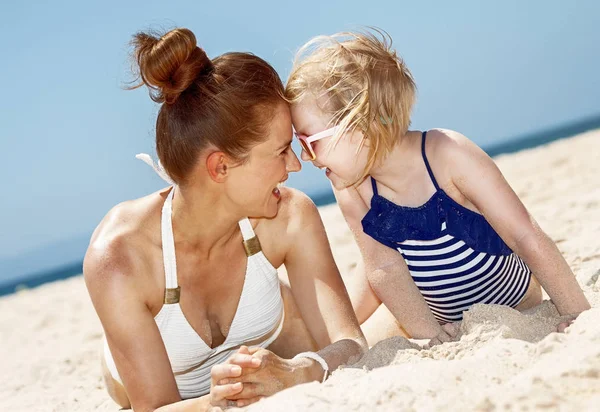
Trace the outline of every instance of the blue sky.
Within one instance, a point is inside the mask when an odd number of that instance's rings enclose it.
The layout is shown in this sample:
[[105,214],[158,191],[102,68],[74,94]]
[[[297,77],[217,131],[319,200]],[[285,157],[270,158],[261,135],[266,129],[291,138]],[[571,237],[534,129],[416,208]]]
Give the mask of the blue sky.
[[[600,52],[600,3],[592,1],[506,1],[501,2],[453,1],[305,1],[301,2],[253,1],[206,2],[196,1],[72,1],[40,2],[26,1],[0,3],[2,62],[0,66],[3,96],[0,100],[0,146],[3,156],[0,169],[6,183],[0,206],[0,278],[22,271],[38,269],[81,257],[89,234],[109,208],[118,202],[147,194],[163,185],[148,167],[133,157],[141,151],[153,153],[153,127],[157,109],[145,90],[125,91],[120,87],[128,80],[127,44],[133,33],[148,28],[184,26],[192,29],[210,57],[229,51],[251,51],[272,63],[284,79],[288,76],[294,51],[313,36],[371,25],[387,30],[415,76],[419,92],[412,125],[419,129],[438,127],[456,129],[483,146],[600,113]],[[290,185],[314,195],[327,189],[327,182],[320,172],[308,166],[290,179]]]

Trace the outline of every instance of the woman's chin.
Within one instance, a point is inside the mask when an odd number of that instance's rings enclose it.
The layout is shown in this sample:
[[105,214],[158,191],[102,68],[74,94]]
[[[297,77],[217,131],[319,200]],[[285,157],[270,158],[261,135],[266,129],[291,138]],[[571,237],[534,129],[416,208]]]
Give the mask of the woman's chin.
[[280,203],[281,203],[281,199],[279,199],[274,206],[270,206],[269,211],[269,218],[272,218],[276,217],[279,211]]
[[280,199],[276,200],[278,201],[271,202],[264,208],[262,217],[269,219],[275,218],[278,214],[279,208]]

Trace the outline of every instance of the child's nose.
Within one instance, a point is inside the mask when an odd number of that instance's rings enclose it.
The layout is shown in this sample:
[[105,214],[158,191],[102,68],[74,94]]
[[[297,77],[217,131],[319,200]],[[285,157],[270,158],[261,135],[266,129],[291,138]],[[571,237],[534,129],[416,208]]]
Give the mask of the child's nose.
[[301,159],[304,161],[308,161],[312,160],[310,155],[303,149],[302,150],[301,155]]

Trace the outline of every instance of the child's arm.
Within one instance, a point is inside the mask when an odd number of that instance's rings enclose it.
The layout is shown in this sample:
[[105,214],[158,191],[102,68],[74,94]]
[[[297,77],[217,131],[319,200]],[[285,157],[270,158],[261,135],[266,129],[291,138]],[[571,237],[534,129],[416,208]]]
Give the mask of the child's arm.
[[367,319],[369,319],[381,304],[381,302],[371,287],[369,283],[366,275],[364,262],[361,255],[360,256],[353,274],[346,279],[345,280],[347,290],[350,297],[353,309],[361,326]]
[[361,221],[368,209],[358,192],[353,187],[340,191],[334,190],[336,199],[361,251],[365,272],[369,287],[375,294],[378,299],[372,297],[363,298],[368,307],[361,308],[361,312],[368,313],[367,317],[375,311],[379,305],[379,300],[383,302],[410,336],[414,338],[431,339],[433,344],[451,340],[450,335],[445,332],[436,320],[411,277],[407,266],[399,252],[395,251],[371,238],[362,231]]
[[428,146],[428,156],[431,152],[432,163],[445,167],[453,183],[464,196],[475,206],[512,250],[525,261],[550,297],[561,315],[576,315],[590,307],[574,275],[555,244],[541,229],[511,188],[494,162],[486,153],[466,138],[458,133],[450,131],[435,131],[438,135],[427,143],[435,143]]

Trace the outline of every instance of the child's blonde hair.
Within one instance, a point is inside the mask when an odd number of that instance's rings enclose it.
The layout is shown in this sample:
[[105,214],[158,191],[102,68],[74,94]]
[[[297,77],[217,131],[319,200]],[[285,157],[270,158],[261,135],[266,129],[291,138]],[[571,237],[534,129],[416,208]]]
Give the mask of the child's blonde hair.
[[307,95],[315,97],[326,96],[326,105],[320,109],[333,115],[330,125],[340,125],[341,129],[334,137],[334,146],[346,131],[360,130],[370,142],[368,160],[362,175],[354,184],[361,182],[369,173],[373,166],[387,157],[400,137],[407,132],[410,122],[411,111],[415,100],[416,86],[411,74],[403,61],[392,48],[392,40],[388,34],[378,29],[362,32],[347,32],[313,38],[298,51],[285,91],[287,100],[292,104],[299,102]]

